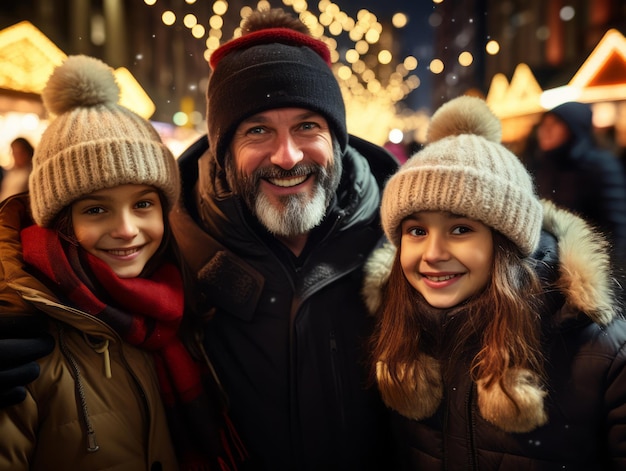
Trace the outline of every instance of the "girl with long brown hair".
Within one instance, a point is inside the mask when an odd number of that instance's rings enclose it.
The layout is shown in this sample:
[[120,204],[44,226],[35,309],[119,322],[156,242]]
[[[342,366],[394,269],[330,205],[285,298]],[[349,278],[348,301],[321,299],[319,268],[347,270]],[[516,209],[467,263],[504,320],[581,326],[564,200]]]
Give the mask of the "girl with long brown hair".
[[391,409],[391,422],[400,469],[418,470],[453,469],[626,469],[626,323],[621,315],[604,236],[581,219],[537,198],[531,177],[516,156],[500,144],[501,125],[482,99],[464,96],[445,104],[433,115],[426,147],[411,158],[388,182],[382,199],[381,220],[390,243],[373,253],[367,265],[364,294],[371,311],[379,316],[372,342],[372,370],[385,404]]

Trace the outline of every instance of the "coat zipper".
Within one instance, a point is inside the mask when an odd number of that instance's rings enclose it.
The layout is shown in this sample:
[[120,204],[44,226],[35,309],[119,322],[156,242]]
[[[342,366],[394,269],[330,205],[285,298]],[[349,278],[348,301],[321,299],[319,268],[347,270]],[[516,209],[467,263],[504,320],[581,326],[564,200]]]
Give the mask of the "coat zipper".
[[92,425],[89,414],[87,404],[86,397],[82,380],[80,368],[71,352],[69,350],[65,341],[64,330],[63,326],[59,324],[58,326],[59,332],[59,345],[62,352],[71,367],[75,381],[75,386],[80,402],[80,408],[79,412],[87,431],[87,452],[90,453],[97,452],[100,448],[97,442],[95,431]]

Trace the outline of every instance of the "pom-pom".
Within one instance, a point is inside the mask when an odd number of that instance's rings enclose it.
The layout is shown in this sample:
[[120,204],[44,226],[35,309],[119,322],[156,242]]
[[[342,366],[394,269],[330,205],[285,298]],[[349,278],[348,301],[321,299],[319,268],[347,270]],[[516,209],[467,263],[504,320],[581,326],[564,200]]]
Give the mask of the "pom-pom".
[[244,21],[242,25],[242,30],[244,35],[257,31],[273,28],[285,28],[294,30],[310,36],[310,29],[299,19],[294,17],[280,8],[273,9],[263,9],[253,11]]
[[451,100],[439,108],[432,117],[427,136],[427,142],[431,143],[447,137],[465,134],[477,135],[496,143],[500,143],[502,134],[500,121],[481,98],[469,96],[461,96]]
[[61,66],[57,67],[50,77],[42,93],[43,102],[49,112],[58,115],[79,107],[91,107],[102,104],[117,104],[119,97],[120,91],[111,68],[103,62],[95,58],[82,55],[68,57]]

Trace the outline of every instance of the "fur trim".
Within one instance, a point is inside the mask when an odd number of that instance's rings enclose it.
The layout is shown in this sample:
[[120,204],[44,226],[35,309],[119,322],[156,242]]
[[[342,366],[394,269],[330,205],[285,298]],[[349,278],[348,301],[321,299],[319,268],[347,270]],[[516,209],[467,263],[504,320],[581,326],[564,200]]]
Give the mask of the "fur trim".
[[614,292],[616,282],[611,275],[610,258],[608,248],[608,243],[604,236],[581,218],[567,211],[557,208],[552,202],[543,200],[544,216],[543,228],[554,235],[558,239],[560,274],[557,286],[566,296],[566,301],[569,307],[583,312],[598,324],[605,325],[611,322],[617,315],[618,304]]
[[404,368],[399,374],[399,383],[394,382],[390,376],[386,364],[382,361],[377,362],[377,380],[380,393],[385,404],[405,417],[416,420],[420,420],[433,415],[441,402],[443,395],[443,389],[439,362],[431,356],[420,353],[417,359],[412,363]]
[[[559,278],[556,283],[557,287],[567,297],[563,312],[583,312],[598,324],[606,325],[618,315],[619,304],[615,295],[616,283],[611,274],[608,244],[604,236],[581,218],[546,201],[542,201],[543,211],[543,228],[554,235],[558,241],[559,263]],[[548,420],[544,405],[544,399],[547,393],[541,386],[537,375],[529,370],[516,368],[506,372],[503,379],[504,389],[497,383],[486,389],[484,379],[477,382],[479,411],[485,419],[506,432],[525,433],[545,424]],[[442,399],[442,381],[439,362],[421,352],[415,361],[401,372],[399,385],[392,381],[384,362],[377,362],[377,377],[379,390],[386,405],[406,417],[417,420],[428,417],[435,413]],[[382,289],[389,276],[395,255],[395,247],[389,243],[373,252],[365,266],[365,277],[363,295],[367,306],[372,314],[376,313],[382,303]]]
[[485,384],[486,380],[482,379],[477,381],[478,395],[478,404],[481,414],[485,419],[506,432],[513,433],[525,433],[543,425],[547,422],[547,416],[544,407],[543,400],[547,393],[539,385],[539,381],[536,374],[526,369],[515,368],[507,371],[503,377],[503,381],[506,393],[498,382],[486,389]]
[[[551,202],[542,199],[543,213],[543,229],[553,234],[558,241],[560,275],[556,285],[564,293],[569,310],[582,311],[596,323],[603,325],[610,323],[618,314],[619,304],[615,294],[618,284],[612,275],[607,241],[604,236],[581,218],[568,211],[558,208]],[[387,243],[373,252],[365,265],[365,278],[362,293],[370,313],[374,314],[380,306],[382,299],[382,290],[384,283],[388,280],[396,250],[392,244]]]
[[372,255],[368,258],[364,269],[366,274],[362,291],[364,300],[370,314],[375,314],[380,307],[382,302],[382,291],[384,285],[388,280],[396,253],[396,247],[387,241],[383,246],[373,251]]

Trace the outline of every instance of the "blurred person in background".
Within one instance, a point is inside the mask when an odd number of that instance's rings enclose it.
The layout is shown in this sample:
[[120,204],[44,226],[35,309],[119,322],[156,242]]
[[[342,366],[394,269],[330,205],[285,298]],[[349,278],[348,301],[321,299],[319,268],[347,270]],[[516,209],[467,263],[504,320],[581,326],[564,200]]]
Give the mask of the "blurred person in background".
[[18,137],[11,142],[11,151],[14,163],[10,169],[4,170],[0,188],[0,202],[8,197],[28,190],[28,180],[32,167],[32,159],[34,152],[34,148],[30,142],[24,137]]
[[614,253],[622,264],[626,258],[626,184],[621,162],[610,151],[599,146],[594,136],[591,107],[587,104],[575,102],[568,102],[557,106],[544,114],[536,130],[536,152],[528,167],[534,175],[539,196],[552,201],[557,205],[575,212],[607,234],[613,245]]

